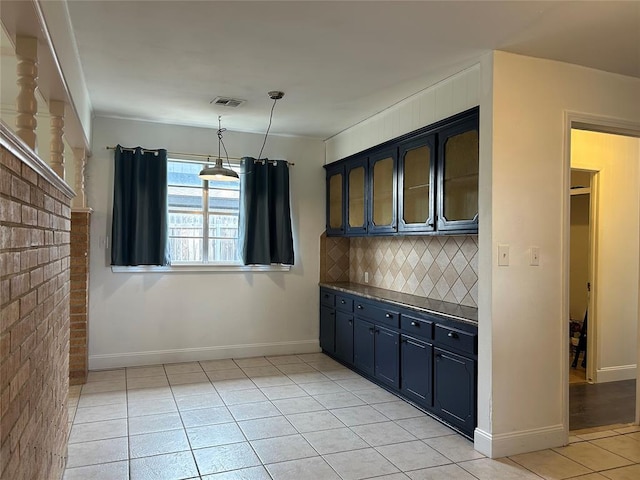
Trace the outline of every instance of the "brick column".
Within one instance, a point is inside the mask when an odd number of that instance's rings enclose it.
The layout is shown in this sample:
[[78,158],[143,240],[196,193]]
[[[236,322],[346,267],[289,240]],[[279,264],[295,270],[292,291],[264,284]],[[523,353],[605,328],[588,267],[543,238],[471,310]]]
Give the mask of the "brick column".
[[91,208],[72,209],[71,218],[71,227],[70,308],[70,340],[69,377],[71,385],[77,385],[86,383],[88,368],[88,301],[90,228]]
[[68,416],[67,405],[69,361],[69,267],[71,200],[72,190],[49,170],[41,159],[36,158],[26,145],[4,130],[0,124],[0,268],[0,478],[9,480],[60,479],[64,471],[68,433]]

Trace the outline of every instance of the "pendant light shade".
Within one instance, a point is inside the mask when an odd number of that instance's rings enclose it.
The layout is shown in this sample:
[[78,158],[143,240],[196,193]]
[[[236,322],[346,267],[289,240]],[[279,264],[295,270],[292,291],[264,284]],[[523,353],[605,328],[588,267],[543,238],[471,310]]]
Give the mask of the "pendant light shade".
[[[223,160],[221,159],[221,155],[222,133],[226,130],[221,127],[221,116],[218,117],[219,127],[217,132],[218,140],[218,157],[214,166],[212,167],[206,167],[199,173],[199,177],[204,180],[215,181],[239,181],[239,177],[238,173],[231,169],[223,166]],[[227,158],[227,164],[228,162],[228,156]],[[226,146],[225,151],[226,153]]]
[[205,180],[226,181],[235,181],[239,180],[239,176],[237,172],[229,168],[224,168],[221,158],[217,158],[215,166],[211,167],[207,167],[202,170],[199,174],[200,178]]

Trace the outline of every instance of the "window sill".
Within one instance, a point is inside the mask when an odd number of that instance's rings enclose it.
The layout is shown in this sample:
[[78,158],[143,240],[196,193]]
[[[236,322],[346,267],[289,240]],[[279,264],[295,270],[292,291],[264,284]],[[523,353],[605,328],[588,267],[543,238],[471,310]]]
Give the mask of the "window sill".
[[112,273],[186,273],[223,272],[286,272],[290,271],[291,265],[252,265],[230,264],[174,264],[170,266],[111,266]]

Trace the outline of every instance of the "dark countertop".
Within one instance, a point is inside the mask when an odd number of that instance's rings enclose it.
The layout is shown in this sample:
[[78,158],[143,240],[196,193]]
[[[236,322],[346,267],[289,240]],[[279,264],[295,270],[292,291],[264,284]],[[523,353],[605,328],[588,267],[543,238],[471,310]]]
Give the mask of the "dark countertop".
[[350,294],[356,294],[372,300],[380,300],[422,312],[440,315],[475,325],[478,325],[478,313],[477,308],[465,306],[428,298],[384,289],[367,285],[348,282],[343,282],[325,283],[321,282],[319,286],[333,289]]

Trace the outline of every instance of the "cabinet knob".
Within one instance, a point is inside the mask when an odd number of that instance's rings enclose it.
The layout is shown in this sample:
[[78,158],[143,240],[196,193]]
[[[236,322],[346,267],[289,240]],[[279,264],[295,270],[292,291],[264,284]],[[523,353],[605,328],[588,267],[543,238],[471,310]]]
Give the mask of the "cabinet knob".
[[410,325],[414,327],[418,327],[419,329],[420,325],[419,323],[415,321],[411,321]]
[[363,309],[363,306],[359,304],[357,305],[357,309],[361,309],[359,310]]
[[374,329],[372,326],[370,329],[369,327],[369,331],[372,335],[374,333]]
[[341,304],[345,304],[347,302],[345,300],[341,300]]
[[349,320],[348,323],[350,326],[353,324],[352,320]]
[[392,315],[390,313],[386,313],[385,316],[387,318],[392,318]]
[[449,338],[458,339],[459,337],[457,333],[452,331],[451,330],[448,334],[448,336]]

